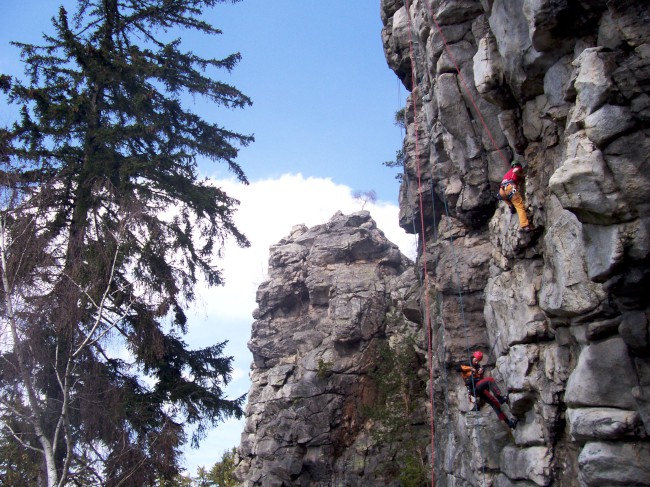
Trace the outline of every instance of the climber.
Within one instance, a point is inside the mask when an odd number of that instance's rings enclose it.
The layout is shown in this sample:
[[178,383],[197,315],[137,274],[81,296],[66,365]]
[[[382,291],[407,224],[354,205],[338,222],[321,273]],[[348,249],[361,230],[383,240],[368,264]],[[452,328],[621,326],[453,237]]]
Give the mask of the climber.
[[522,184],[524,183],[525,177],[521,163],[514,159],[511,164],[511,169],[503,176],[498,195],[501,200],[505,201],[509,208],[511,213],[517,213],[519,218],[520,227],[520,231],[525,232],[530,232],[534,231],[534,227],[529,222],[527,217],[523,199],[520,193]]
[[468,389],[469,393],[477,399],[477,406],[480,399],[487,401],[491,406],[500,420],[504,421],[509,427],[513,429],[517,426],[518,418],[509,419],[501,409],[500,405],[507,402],[507,397],[502,395],[493,378],[489,377],[484,377],[484,370],[480,363],[483,358],[483,353],[480,351],[474,351],[470,363],[459,364],[455,369],[460,373]]

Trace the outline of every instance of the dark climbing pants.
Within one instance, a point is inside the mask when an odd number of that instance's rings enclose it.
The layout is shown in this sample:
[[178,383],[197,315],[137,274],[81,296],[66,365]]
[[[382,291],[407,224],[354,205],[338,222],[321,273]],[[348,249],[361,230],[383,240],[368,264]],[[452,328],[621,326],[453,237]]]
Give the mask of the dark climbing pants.
[[507,421],[507,418],[501,409],[499,400],[497,399],[503,397],[500,390],[496,384],[494,378],[488,377],[480,380],[473,385],[472,387],[471,382],[468,386],[470,393],[485,400],[494,410],[500,420]]

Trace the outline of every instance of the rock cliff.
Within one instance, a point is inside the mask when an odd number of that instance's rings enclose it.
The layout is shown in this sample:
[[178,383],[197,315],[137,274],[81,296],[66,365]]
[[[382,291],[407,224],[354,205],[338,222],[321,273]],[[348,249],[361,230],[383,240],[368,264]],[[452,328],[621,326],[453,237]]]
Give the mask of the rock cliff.
[[[337,215],[326,225],[310,229],[298,227],[271,251],[269,281],[261,285],[250,347],[254,355],[253,378],[238,474],[244,485],[424,485],[433,479],[436,485],[551,486],[650,486],[650,9],[644,0],[381,0],[382,36],[388,64],[411,93],[405,109],[404,174],[400,190],[400,225],[425,241],[413,267],[386,241],[367,214]],[[476,349],[485,352],[491,376],[508,392],[507,413],[521,420],[513,432],[487,407],[473,412],[465,386],[452,368]],[[514,158],[523,162],[527,182],[522,190],[529,217],[539,231],[521,234],[517,217],[495,198],[502,177]],[[422,478],[419,462],[433,453],[433,471]]]
[[[419,321],[421,314],[417,296],[420,287],[410,261],[402,255],[396,245],[390,243],[365,211],[346,216],[338,212],[327,224],[310,228],[295,226],[287,237],[271,248],[268,280],[260,285],[249,347],[253,354],[252,385],[248,399],[246,427],[239,450],[241,459],[237,474],[244,485],[358,485],[361,478],[368,485],[387,485],[395,475],[394,458],[406,449],[416,451],[417,445],[409,443],[415,435],[423,439],[419,460],[423,462],[429,428],[423,406],[423,381],[413,374],[424,366],[415,350],[424,337]],[[393,377],[398,387],[411,387],[412,406],[400,406],[391,418],[408,426],[409,433],[405,439],[395,427],[381,430],[391,441],[379,441],[373,434],[373,422],[386,418],[391,411],[377,409],[376,405],[397,394],[384,377]],[[403,377],[393,373],[395,367],[405,372]],[[390,352],[391,348],[405,351],[398,356]],[[379,366],[382,361],[391,368]]]
[[[450,403],[449,412],[435,407],[435,472],[438,485],[490,484],[498,486],[559,485],[650,485],[650,348],[648,322],[650,299],[649,249],[650,213],[650,12],[645,1],[414,0],[410,2],[382,0],[383,43],[388,63],[411,93],[406,111],[405,171],[400,193],[400,223],[406,231],[424,232],[429,273],[428,286],[438,302],[429,305],[435,348],[433,360],[435,398],[445,396]],[[486,352],[493,367],[492,376],[509,389],[510,411],[521,420],[512,437],[490,410],[468,414],[467,394],[458,379],[445,384],[444,371],[476,349]],[[510,160],[522,160],[527,177],[524,195],[530,219],[542,232],[520,234],[517,217],[494,198]]]

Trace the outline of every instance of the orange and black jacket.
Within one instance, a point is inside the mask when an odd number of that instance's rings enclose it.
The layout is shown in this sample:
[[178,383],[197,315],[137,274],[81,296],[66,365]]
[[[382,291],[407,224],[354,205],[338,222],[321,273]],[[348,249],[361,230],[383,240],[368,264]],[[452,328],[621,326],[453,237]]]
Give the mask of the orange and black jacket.
[[471,386],[473,378],[475,382],[483,378],[484,370],[480,367],[475,367],[468,363],[463,363],[456,366],[456,370],[461,373],[461,376],[467,386]]

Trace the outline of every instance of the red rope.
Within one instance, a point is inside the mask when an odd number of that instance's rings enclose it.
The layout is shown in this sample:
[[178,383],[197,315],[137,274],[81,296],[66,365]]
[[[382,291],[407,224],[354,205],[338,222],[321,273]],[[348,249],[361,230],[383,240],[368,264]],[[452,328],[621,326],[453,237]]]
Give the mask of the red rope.
[[421,169],[418,139],[417,98],[414,93],[416,85],[415,61],[412,37],[412,29],[409,0],[405,0],[405,6],[407,11],[408,25],[408,35],[411,64],[412,86],[412,98],[414,119],[415,141],[415,149],[417,165],[418,190],[422,244],[422,255],[424,278],[425,302],[425,319],[427,323],[428,349],[429,371],[430,413],[431,459],[431,485],[434,486],[435,475],[434,462],[434,435],[435,431],[434,420],[433,377],[432,331],[429,300],[429,288],[426,253],[426,241],[424,221]]
[[458,74],[458,76],[472,104],[479,119],[487,133],[495,149],[506,163],[510,162],[503,153],[496,142],[480,111],[468,86],[454,57],[438,22],[436,19],[429,1],[425,1],[430,15],[440,35],[446,50]]

